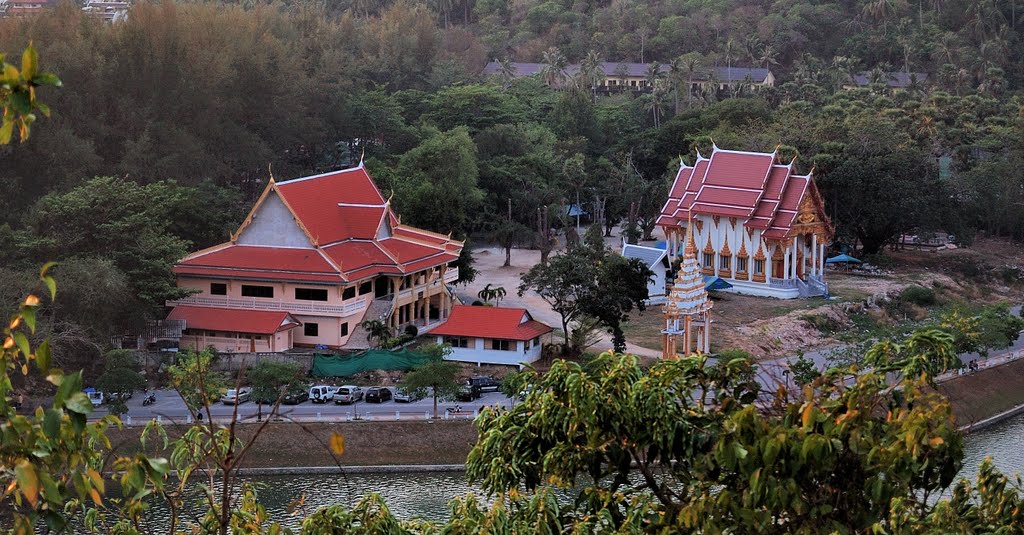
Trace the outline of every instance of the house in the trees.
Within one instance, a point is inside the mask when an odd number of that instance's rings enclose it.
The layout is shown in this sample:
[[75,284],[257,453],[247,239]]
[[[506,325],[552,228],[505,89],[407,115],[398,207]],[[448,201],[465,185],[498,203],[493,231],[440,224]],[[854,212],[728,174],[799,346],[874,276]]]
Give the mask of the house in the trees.
[[824,276],[825,249],[833,237],[833,228],[825,213],[822,199],[815,185],[812,174],[796,175],[793,162],[781,162],[776,154],[723,150],[715,147],[707,158],[698,153],[694,166],[681,165],[657,223],[663,230],[668,241],[669,257],[673,260],[681,254],[687,231],[691,231],[698,251],[697,256],[703,275],[717,275],[732,284],[732,291],[754,295],[788,298],[828,294]]
[[670,265],[666,249],[636,245],[624,243],[621,252],[622,256],[628,259],[637,259],[641,261],[654,273],[648,282],[648,304],[657,304],[665,302],[666,294],[666,279],[669,273]]
[[450,345],[452,349],[446,360],[474,363],[478,365],[492,364],[521,366],[525,363],[531,363],[541,358],[543,344],[550,342],[551,327],[534,319],[526,309],[479,306],[455,305],[447,322],[432,331],[438,343]]
[[179,287],[195,290],[195,294],[166,304],[174,309],[169,317],[186,322],[180,346],[186,348],[211,346],[224,351],[283,351],[294,346],[368,348],[367,334],[361,325],[364,320],[380,320],[395,330],[413,325],[422,333],[446,321],[456,299],[448,284],[458,279],[457,260],[463,244],[446,236],[402,224],[361,163],[355,168],[281,182],[272,179],[244,221],[228,242],[186,256],[173,267]]

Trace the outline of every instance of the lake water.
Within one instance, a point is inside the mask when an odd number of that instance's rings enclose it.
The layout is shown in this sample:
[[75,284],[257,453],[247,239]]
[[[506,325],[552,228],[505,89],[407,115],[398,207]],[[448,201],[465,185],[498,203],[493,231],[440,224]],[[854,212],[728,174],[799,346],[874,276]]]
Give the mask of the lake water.
[[[448,517],[447,504],[451,498],[473,492],[480,494],[479,487],[469,484],[463,472],[433,472],[423,473],[320,475],[265,476],[244,478],[262,485],[259,493],[260,499],[274,520],[295,528],[301,518],[326,505],[337,504],[353,505],[363,496],[372,492],[380,493],[393,514],[400,518],[418,517],[435,520],[442,520]],[[1024,472],[1024,414],[966,437],[964,467],[961,476],[972,478],[975,474],[979,463],[987,456],[991,456],[999,469],[1006,473]],[[306,496],[305,511],[293,517],[288,514],[289,503],[302,494]],[[148,519],[152,526],[166,525],[165,513],[155,509]]]

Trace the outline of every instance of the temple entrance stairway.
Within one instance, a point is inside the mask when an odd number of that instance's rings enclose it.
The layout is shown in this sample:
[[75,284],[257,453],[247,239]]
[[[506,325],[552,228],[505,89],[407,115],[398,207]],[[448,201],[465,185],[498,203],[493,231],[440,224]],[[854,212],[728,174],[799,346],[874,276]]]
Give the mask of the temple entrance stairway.
[[363,327],[363,322],[375,320],[385,321],[392,311],[393,302],[391,296],[371,301],[365,312],[361,321],[357,323],[344,347],[347,349],[354,349],[358,350],[371,348],[372,346],[369,340],[369,334]]

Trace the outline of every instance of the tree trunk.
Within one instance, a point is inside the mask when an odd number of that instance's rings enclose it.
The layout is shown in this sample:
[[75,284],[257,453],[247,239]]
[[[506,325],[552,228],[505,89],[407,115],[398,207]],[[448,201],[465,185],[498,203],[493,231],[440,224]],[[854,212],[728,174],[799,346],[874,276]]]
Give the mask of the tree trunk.
[[509,244],[509,245],[505,247],[505,260],[503,266],[504,267],[508,267],[512,264],[510,263],[511,253],[511,244]]
[[433,388],[433,419],[438,419],[438,409],[437,388],[436,384]]

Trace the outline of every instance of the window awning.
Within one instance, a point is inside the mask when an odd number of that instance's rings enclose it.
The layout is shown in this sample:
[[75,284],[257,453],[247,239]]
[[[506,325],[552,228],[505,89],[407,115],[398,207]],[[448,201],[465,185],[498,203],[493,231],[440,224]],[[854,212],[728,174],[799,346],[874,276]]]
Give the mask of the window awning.
[[302,324],[289,313],[282,311],[262,311],[222,308],[187,306],[176,306],[168,316],[167,320],[184,320],[186,329],[201,329],[213,331],[232,332],[258,334],[272,334],[297,327]]

